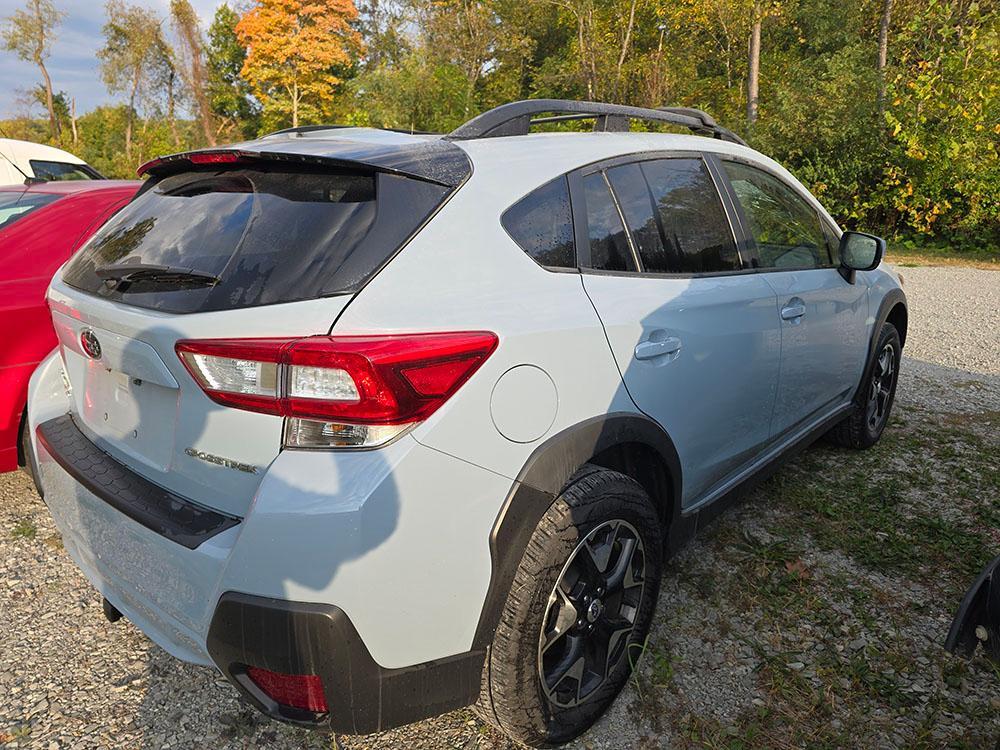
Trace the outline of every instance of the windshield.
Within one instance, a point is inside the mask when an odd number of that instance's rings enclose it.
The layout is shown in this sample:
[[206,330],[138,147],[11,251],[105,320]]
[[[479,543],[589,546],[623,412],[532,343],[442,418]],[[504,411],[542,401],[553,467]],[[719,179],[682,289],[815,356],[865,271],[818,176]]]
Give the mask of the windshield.
[[13,192],[0,192],[0,232],[33,211],[51,203],[61,197],[59,195],[39,193],[28,193],[23,191]]
[[[159,179],[107,223],[69,264],[62,278],[72,286],[133,305],[175,312],[216,310],[292,301],[354,291],[390,256],[447,194],[447,188],[413,179],[369,171],[324,171],[258,164],[253,166],[188,172]],[[100,269],[131,264],[170,267],[220,279],[209,288],[162,285],[126,290],[104,283]]]

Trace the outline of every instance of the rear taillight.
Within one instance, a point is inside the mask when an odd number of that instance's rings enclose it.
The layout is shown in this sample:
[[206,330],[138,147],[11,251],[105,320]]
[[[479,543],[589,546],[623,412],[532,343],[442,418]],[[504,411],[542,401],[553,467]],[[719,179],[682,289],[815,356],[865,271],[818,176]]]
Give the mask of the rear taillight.
[[499,339],[490,332],[445,333],[357,336],[318,336],[296,339],[190,340],[177,342],[176,349],[183,363],[208,396],[222,405],[286,417],[285,444],[289,447],[369,447],[381,445],[432,414],[465,383],[495,349]]
[[320,677],[313,675],[298,675],[275,672],[257,667],[247,667],[247,675],[259,689],[276,702],[282,705],[319,714],[328,712],[328,706]]

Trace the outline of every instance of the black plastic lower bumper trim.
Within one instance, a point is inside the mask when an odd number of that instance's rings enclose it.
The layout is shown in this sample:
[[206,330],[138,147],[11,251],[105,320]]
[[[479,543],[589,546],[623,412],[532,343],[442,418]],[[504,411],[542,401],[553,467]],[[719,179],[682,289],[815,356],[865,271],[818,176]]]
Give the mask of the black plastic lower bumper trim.
[[69,414],[38,424],[36,431],[37,438],[55,461],[80,484],[102,500],[147,528],[192,550],[209,538],[239,523],[239,519],[204,507],[170,492],[147,480],[101,450],[80,431]]
[[[381,731],[470,705],[478,699],[485,652],[479,650],[403,668],[387,669],[376,663],[347,615],[337,606],[295,602],[228,592],[221,597],[208,633],[207,648],[216,665],[259,710],[274,718],[302,726],[348,734],[364,734]],[[329,710],[326,714],[314,714],[279,705],[261,692],[245,675],[247,665],[289,674],[320,675]]]

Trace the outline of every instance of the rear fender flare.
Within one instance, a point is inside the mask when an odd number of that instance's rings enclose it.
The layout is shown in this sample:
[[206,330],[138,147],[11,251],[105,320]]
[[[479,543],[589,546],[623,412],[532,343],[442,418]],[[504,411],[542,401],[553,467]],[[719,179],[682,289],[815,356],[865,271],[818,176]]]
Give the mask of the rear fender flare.
[[638,443],[657,452],[667,468],[671,484],[669,498],[654,498],[654,502],[671,504],[663,512],[665,524],[671,526],[680,517],[681,465],[675,446],[668,434],[653,420],[639,413],[619,412],[592,418],[566,429],[545,441],[530,455],[507,496],[492,529],[489,540],[492,563],[491,577],[472,648],[484,648],[491,642],[523,553],[538,523],[572,476],[593,457],[617,445]]

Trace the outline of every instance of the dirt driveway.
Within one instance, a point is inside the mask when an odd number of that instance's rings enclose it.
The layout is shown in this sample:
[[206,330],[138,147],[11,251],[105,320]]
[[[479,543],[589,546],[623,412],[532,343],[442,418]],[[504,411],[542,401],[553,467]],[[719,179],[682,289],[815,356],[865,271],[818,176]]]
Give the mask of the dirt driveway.
[[[941,647],[954,608],[977,570],[1000,549],[1000,273],[962,268],[903,268],[912,316],[895,417],[879,447],[861,455],[818,445],[797,458],[678,555],[666,570],[656,624],[636,677],[602,722],[576,744],[576,748],[991,748],[1000,736],[1000,672],[981,659],[967,662],[948,656]],[[267,721],[240,704],[231,688],[210,670],[177,663],[127,623],[108,624],[101,614],[100,599],[71,564],[43,507],[23,474],[0,475],[0,745],[7,747],[266,748],[508,748],[509,744],[466,710],[376,736],[326,738]]]

